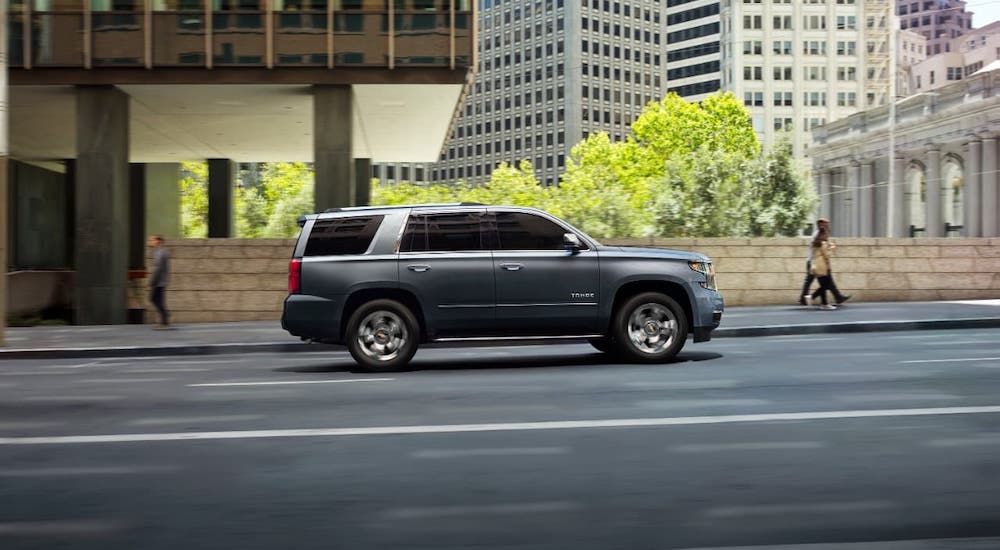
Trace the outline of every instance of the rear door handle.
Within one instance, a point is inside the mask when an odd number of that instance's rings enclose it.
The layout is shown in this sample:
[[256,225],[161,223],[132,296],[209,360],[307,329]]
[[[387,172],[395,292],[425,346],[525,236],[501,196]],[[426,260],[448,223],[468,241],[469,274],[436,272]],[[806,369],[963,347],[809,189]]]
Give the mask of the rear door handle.
[[430,266],[422,264],[411,264],[407,266],[409,270],[420,273],[430,270]]
[[501,263],[500,265],[504,270],[511,271],[519,271],[524,267],[523,264],[517,263]]

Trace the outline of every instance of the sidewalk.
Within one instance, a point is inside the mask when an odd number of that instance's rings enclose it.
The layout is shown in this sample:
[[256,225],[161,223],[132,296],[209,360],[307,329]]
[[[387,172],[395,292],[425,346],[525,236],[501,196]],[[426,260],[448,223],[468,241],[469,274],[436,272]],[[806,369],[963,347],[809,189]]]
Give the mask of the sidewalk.
[[[278,321],[181,325],[169,331],[154,331],[150,325],[78,326],[55,326],[6,329],[7,346],[0,349],[0,359],[29,358],[108,357],[180,355],[264,352],[307,352],[344,350],[343,347],[303,343],[282,330]],[[726,309],[720,328],[713,333],[714,338],[854,332],[979,328],[1000,328],[1000,299],[958,302],[918,302],[848,303],[836,311],[822,311],[803,306],[776,306],[734,307]]]

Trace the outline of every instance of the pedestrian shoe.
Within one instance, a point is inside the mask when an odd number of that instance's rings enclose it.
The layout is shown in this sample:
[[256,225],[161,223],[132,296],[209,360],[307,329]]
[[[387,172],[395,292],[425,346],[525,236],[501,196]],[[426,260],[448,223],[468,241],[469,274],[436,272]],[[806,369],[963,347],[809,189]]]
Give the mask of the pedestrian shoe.
[[802,296],[802,297],[799,304],[809,306],[813,305],[812,302],[812,296],[807,294],[807,295]]
[[829,304],[826,304],[819,306],[819,309],[824,310],[834,310],[838,309],[836,305]]
[[839,299],[837,299],[836,304],[841,304],[847,301],[851,298],[851,295],[841,295]]

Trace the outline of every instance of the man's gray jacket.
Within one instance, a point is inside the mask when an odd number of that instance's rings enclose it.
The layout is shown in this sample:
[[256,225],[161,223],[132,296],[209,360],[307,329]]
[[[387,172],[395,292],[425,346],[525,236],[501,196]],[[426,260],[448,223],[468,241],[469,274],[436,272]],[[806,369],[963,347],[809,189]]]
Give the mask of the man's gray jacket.
[[169,266],[170,254],[165,248],[159,247],[154,250],[152,260],[152,271],[150,275],[149,286],[154,288],[157,287],[166,287],[169,281]]

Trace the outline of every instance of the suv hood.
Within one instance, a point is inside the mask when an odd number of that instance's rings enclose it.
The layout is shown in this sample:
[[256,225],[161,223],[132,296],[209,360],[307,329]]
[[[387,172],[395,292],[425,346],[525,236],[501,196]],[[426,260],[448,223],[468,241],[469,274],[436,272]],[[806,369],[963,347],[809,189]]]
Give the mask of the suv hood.
[[655,258],[694,261],[709,261],[710,259],[703,254],[687,251],[671,249],[636,247],[612,246],[602,246],[600,250],[604,250],[618,252],[628,256],[646,258]]

